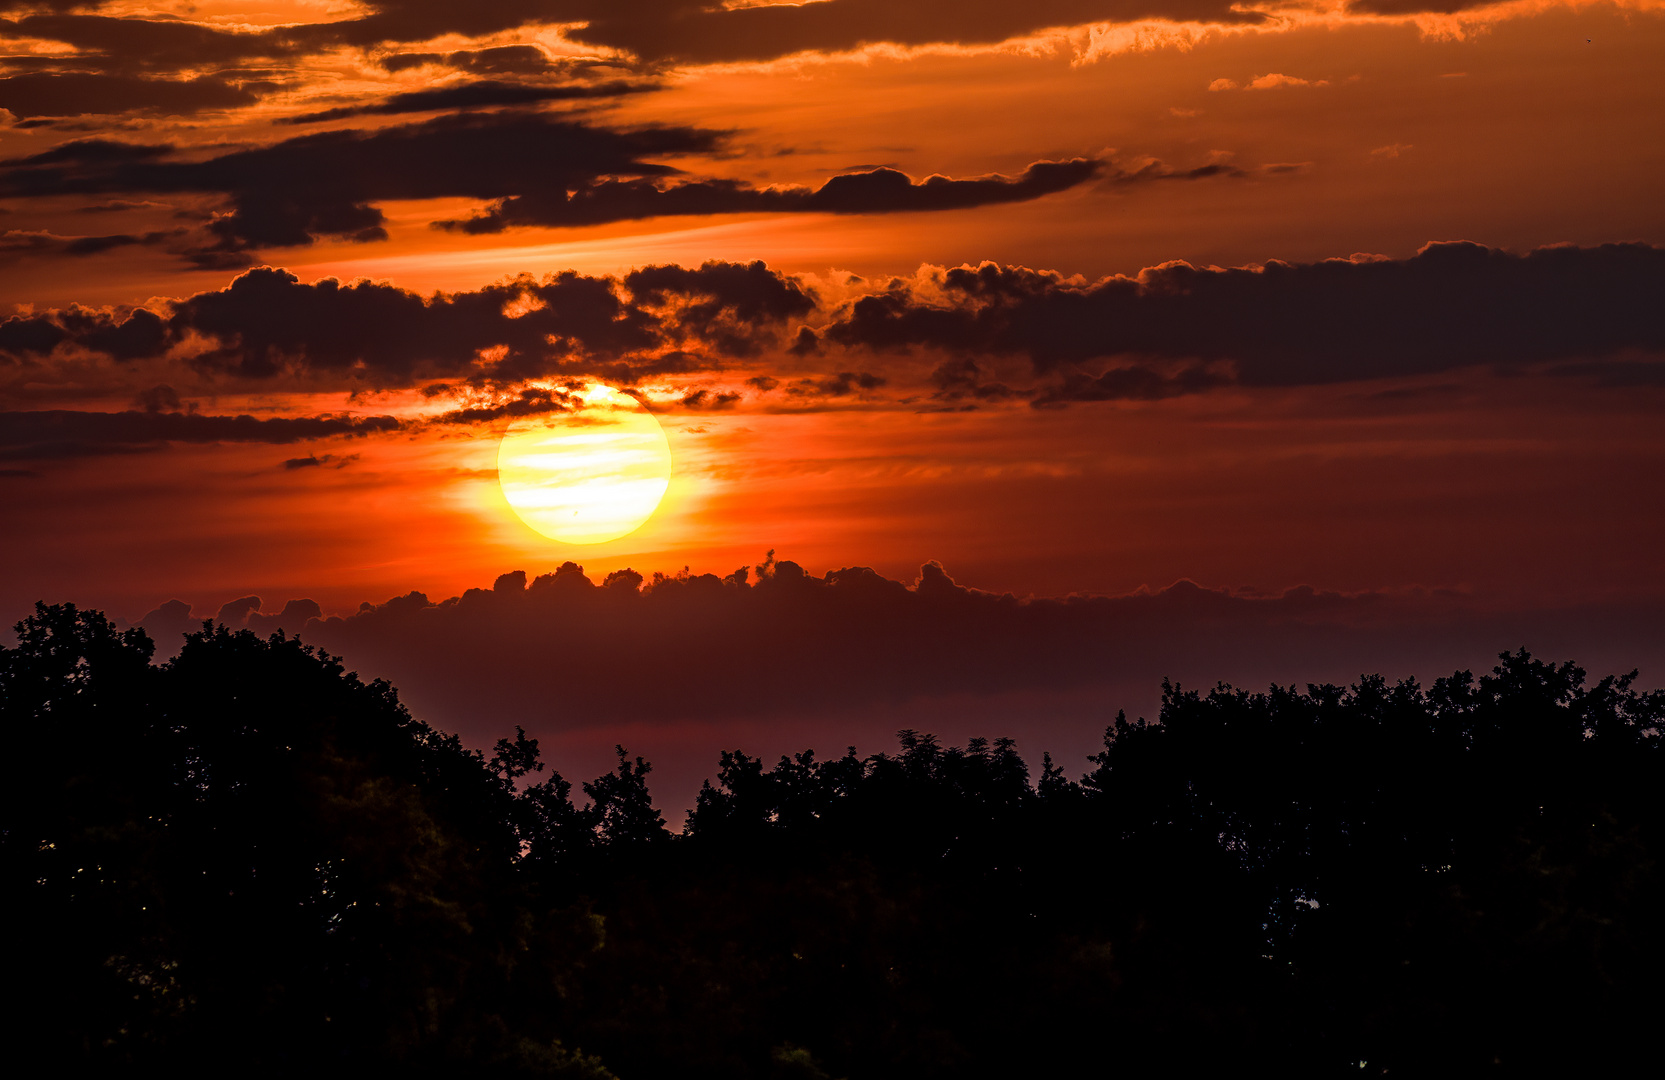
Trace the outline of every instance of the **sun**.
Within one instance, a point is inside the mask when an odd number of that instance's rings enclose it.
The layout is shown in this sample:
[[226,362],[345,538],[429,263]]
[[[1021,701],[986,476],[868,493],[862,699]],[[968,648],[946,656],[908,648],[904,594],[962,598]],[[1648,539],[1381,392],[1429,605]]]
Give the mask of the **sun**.
[[634,398],[606,385],[595,384],[575,395],[580,407],[571,411],[517,420],[501,441],[498,453],[498,475],[504,497],[523,522],[546,537],[568,544],[597,544],[623,537],[641,527],[657,509],[667,489],[673,463],[667,439],[659,422]]

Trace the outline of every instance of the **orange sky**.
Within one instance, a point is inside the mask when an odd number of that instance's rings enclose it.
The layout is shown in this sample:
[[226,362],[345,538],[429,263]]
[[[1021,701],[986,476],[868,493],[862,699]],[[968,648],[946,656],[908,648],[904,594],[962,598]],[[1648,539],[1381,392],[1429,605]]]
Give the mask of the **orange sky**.
[[[906,582],[931,558],[965,584],[1022,595],[1119,594],[1191,579],[1213,588],[1451,594],[1476,611],[1662,600],[1662,379],[1655,245],[1665,244],[1665,15],[1658,3],[1508,3],[1440,13],[1445,4],[1265,5],[1260,25],[1221,25],[1209,4],[1043,3],[1016,37],[1001,39],[1008,10],[976,4],[962,22],[922,5],[914,37],[842,52],[832,29],[818,48],[709,62],[723,35],[638,54],[675,0],[622,5],[612,30],[583,2],[424,4],[9,5],[0,83],[0,277],[11,322],[0,328],[0,502],[7,553],[0,613],[15,619],[35,600],[76,599],[132,620],[172,597],[207,613],[234,597],[311,598],[338,614],[415,589],[440,600],[516,568],[728,572],[774,550],[814,571],[859,564]],[[676,468],[667,498],[643,529],[614,542],[572,547],[536,535],[507,509],[493,471],[509,407],[571,377],[611,381],[643,396],[665,424]],[[581,320],[608,290],[658,336],[623,345],[555,334],[522,350],[435,328],[433,357],[354,359],[383,314],[271,315],[265,307],[215,308],[248,266],[287,267],[299,294],[325,277],[382,281],[386,295],[485,297],[492,282],[573,271],[602,290],[560,317]],[[1274,261],[1310,268],[1290,306],[1235,277],[1173,316],[1155,288],[1134,309],[1080,324],[1062,360],[1049,353],[1053,314],[975,339],[917,327],[888,345],[855,318],[889,297],[919,319],[1006,311],[943,285],[944,269],[986,263],[1056,271],[1048,294],[1071,304],[1100,279],[1184,260],[1201,269]],[[712,262],[765,263],[774,308],[759,315],[731,296],[710,324],[698,323],[702,284],[649,299],[621,276],[650,265]],[[1333,295],[1321,261],[1380,255],[1416,278],[1424,244],[1462,240],[1494,251],[1489,278],[1434,275],[1390,299],[1362,261],[1338,265]],[[264,421],[395,417],[367,435],[183,435],[244,414]],[[86,326],[122,326],[137,305],[154,315],[156,341],[120,353]],[[1551,300],[1523,300],[1527,252],[1573,244],[1582,262],[1532,278]],[[1559,283],[1615,299],[1588,327],[1577,299],[1545,315]],[[1598,245],[1629,243],[1627,269],[1593,287]],[[193,26],[221,33],[189,47],[124,45]],[[270,317],[299,343],[254,349],[252,321]],[[854,26],[890,27],[880,7],[836,0]],[[1308,332],[1339,306],[1343,334],[1321,348]],[[494,214],[509,223],[497,232],[435,227]],[[1215,319],[1239,336],[1221,346],[1206,334]],[[1545,321],[1511,345],[1523,313]],[[1407,330],[1430,303],[1451,312]],[[1103,389],[1125,374],[1146,389]]]

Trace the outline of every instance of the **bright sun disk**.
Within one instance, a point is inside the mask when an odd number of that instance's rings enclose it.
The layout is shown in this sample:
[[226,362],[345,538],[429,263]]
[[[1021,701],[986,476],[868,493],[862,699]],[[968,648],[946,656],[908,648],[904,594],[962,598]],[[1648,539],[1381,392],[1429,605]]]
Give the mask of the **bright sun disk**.
[[520,519],[540,534],[567,544],[596,544],[619,538],[641,527],[659,506],[667,489],[672,463],[667,439],[658,421],[634,398],[599,383],[581,392],[582,407],[574,411],[517,420],[500,442],[497,473],[505,497]]

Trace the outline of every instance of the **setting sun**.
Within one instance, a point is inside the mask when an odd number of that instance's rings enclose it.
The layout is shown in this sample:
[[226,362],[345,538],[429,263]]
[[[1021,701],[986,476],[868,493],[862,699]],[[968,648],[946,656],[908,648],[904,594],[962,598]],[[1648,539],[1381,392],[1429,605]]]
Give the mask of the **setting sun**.
[[500,443],[497,472],[505,498],[523,522],[546,537],[569,544],[596,544],[619,538],[641,527],[658,507],[666,491],[671,471],[670,447],[660,424],[636,399],[599,383],[575,395],[575,410],[517,421]]

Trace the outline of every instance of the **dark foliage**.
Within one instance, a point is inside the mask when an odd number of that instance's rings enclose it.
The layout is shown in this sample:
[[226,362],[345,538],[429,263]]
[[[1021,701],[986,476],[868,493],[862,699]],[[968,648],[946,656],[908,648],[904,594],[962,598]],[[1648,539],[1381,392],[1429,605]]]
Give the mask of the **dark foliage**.
[[1160,723],[1116,721],[1079,782],[1045,756],[1035,777],[1009,738],[944,748],[933,736],[904,730],[895,755],[760,759],[726,751],[679,836],[668,831],[647,790],[648,763],[619,749],[619,767],[574,792],[521,730],[484,756],[410,718],[385,683],[366,684],[295,640],[204,628],[169,664],[153,666],[150,640],[71,607],[39,607],[0,666],[6,769],[0,854],[11,911],[3,946],[14,991],[11,1043],[76,1064],[275,1074],[360,1071],[620,1077],[984,1077],[1260,1071],[1299,1075],[1611,1073],[1644,1049],[1661,1005],[1661,745],[1665,695],[1514,653],[1479,680],[1464,671],[1424,689],[1368,677],[1353,686],[1166,692]]
[[288,1075],[397,1063],[414,1073],[467,1061],[474,1069],[604,1075],[542,1036],[556,1016],[525,1016],[522,999],[547,1010],[599,937],[587,913],[540,906],[516,868],[514,760],[489,762],[409,716],[386,683],[364,684],[329,658],[285,638],[204,629],[162,668],[149,665],[153,644],[137,629],[118,633],[100,614],[46,606],[18,626],[20,645],[4,652],[0,689],[6,743],[0,868],[11,914],[3,944],[11,989],[24,991],[8,1013],[11,1052],[121,1066],[166,1064],[181,1070]]

